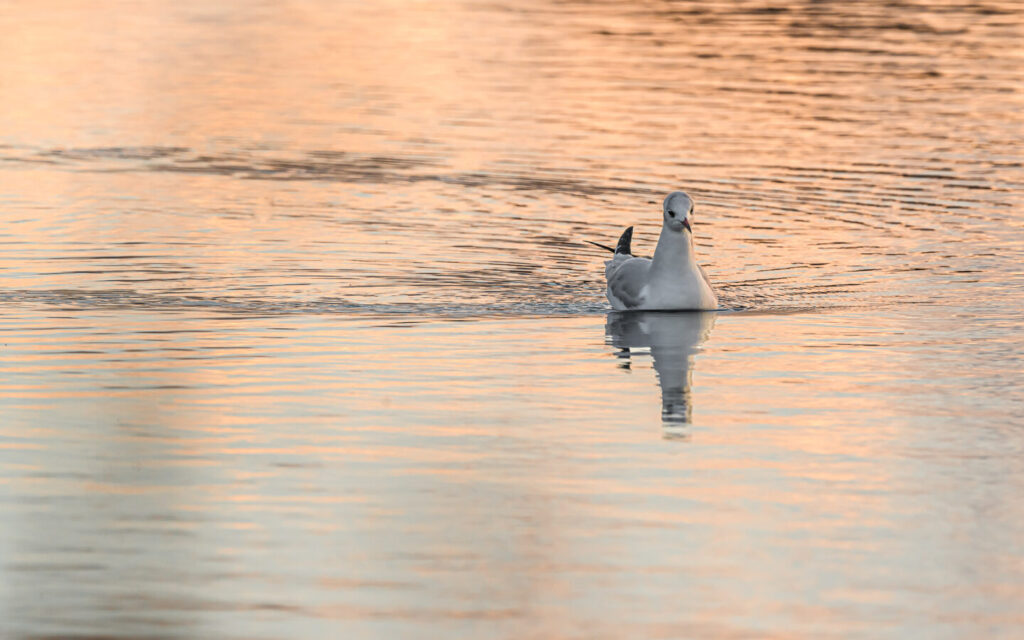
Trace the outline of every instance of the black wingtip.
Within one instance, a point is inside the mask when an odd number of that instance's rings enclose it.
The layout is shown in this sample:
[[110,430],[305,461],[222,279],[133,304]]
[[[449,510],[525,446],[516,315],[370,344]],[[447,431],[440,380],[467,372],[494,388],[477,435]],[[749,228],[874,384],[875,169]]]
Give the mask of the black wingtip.
[[631,250],[631,243],[633,230],[632,226],[625,230],[618,241],[615,251],[616,254],[632,255]]
[[615,252],[615,249],[606,245],[588,240],[583,241],[587,243],[598,247],[606,250],[613,253]]

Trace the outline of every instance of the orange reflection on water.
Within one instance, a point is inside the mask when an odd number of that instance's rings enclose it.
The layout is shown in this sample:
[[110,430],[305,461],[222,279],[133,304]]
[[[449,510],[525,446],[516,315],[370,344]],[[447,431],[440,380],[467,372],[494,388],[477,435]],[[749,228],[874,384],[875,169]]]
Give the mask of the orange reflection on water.
[[[14,637],[144,637],[175,632],[192,637],[248,636],[266,619],[268,635],[422,636],[677,637],[952,635],[1018,634],[1021,457],[1016,438],[1021,237],[1019,233],[1020,11],[1014,3],[918,5],[823,3],[765,8],[723,3],[578,4],[287,3],[182,3],[165,5],[50,3],[0,14],[0,80],[8,107],[0,111],[0,298],[3,485],[0,614]],[[615,345],[602,296],[601,255],[580,241],[609,242],[634,224],[638,253],[654,250],[662,194],[676,187],[695,195],[697,248],[727,308],[700,337],[656,345]]]

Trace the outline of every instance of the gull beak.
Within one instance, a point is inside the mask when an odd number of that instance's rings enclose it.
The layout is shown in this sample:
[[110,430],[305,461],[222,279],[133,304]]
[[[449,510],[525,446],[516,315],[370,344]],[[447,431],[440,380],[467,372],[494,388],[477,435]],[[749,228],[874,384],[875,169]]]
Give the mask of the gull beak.
[[690,222],[688,218],[683,218],[683,223],[684,227],[692,233],[692,228]]

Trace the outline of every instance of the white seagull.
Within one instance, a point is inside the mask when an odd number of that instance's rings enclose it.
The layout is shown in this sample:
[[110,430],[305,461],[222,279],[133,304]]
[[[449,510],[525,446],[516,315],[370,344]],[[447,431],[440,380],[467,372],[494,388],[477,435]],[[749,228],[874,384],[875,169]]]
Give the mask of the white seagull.
[[663,203],[663,226],[653,259],[634,257],[631,253],[632,227],[627,228],[620,238],[612,260],[606,261],[607,297],[614,310],[717,310],[718,301],[706,274],[696,261],[691,224],[694,207],[692,199],[681,190],[668,194]]

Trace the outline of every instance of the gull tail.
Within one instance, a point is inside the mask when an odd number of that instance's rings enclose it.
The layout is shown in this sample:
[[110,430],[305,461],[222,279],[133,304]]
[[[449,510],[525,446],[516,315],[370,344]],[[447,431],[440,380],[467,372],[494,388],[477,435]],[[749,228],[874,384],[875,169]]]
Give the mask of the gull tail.
[[606,250],[614,254],[631,255],[631,243],[633,227],[628,227],[621,236],[615,248],[599,243],[587,240],[583,241],[587,243]]
[[631,244],[633,229],[632,225],[626,229],[620,237],[615,250],[614,254],[632,255],[631,250]]

